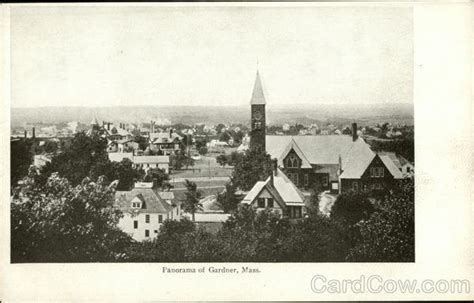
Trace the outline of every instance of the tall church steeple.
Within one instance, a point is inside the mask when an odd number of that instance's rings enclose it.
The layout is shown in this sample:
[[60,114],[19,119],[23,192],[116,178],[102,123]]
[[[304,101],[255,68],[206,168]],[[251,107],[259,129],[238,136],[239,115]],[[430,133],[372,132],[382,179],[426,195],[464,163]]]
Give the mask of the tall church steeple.
[[266,123],[266,119],[265,106],[266,102],[261,81],[258,69],[257,72],[254,86],[251,99],[251,122],[250,145],[250,149],[264,151],[265,149]]

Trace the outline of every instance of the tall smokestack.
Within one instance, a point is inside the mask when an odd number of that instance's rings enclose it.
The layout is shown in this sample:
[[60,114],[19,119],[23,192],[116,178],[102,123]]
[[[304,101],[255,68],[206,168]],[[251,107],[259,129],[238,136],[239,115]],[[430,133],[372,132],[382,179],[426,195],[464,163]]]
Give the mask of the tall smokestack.
[[27,130],[24,130],[24,137],[26,140],[27,136]]
[[32,137],[34,140],[35,136],[35,127],[33,127],[32,130]]
[[353,141],[356,141],[358,137],[357,132],[357,123],[353,122],[355,123],[352,123],[352,137]]
[[170,130],[169,134],[170,140],[172,138],[173,130],[171,127]]

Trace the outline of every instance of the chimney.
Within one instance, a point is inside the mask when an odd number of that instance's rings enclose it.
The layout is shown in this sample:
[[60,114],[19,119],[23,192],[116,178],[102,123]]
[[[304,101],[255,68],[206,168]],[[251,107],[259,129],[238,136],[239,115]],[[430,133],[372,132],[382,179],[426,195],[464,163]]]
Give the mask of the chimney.
[[26,140],[27,136],[27,130],[24,130],[24,137]]
[[342,168],[342,159],[340,153],[339,155],[339,159],[338,157],[339,165],[339,175],[341,175],[343,171]]
[[32,130],[32,137],[34,140],[35,136],[35,127],[33,127]]
[[110,124],[112,123],[108,122],[107,123],[107,130],[111,131],[110,130]]
[[357,123],[353,122],[355,123],[352,123],[352,137],[353,141],[356,141],[358,137],[357,132]]
[[270,182],[272,186],[274,183],[274,176],[277,176],[278,170],[278,168],[277,159],[272,159],[272,172],[270,178]]
[[173,130],[174,129],[170,128],[170,132],[169,134],[170,140],[172,138]]

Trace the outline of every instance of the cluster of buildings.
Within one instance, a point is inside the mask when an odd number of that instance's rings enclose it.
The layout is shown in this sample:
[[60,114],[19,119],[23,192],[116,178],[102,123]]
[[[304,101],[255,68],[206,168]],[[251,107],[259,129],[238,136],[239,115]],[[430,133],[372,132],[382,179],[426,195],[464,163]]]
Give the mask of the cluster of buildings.
[[[239,149],[242,151],[248,148],[267,152],[273,158],[273,172],[266,180],[257,182],[249,192],[244,193],[241,203],[259,210],[268,209],[293,221],[304,219],[309,191],[325,191],[337,194],[348,192],[360,192],[390,188],[399,180],[413,176],[414,166],[405,159],[392,153],[375,153],[359,134],[356,123],[352,124],[351,135],[283,136],[267,136],[265,127],[266,115],[265,108],[266,102],[258,71],[251,99],[251,130],[249,138]],[[119,225],[137,240],[150,239],[156,235],[162,222],[165,218],[179,220],[187,214],[181,214],[180,203],[171,199],[172,193],[155,192],[151,185],[138,185],[130,192],[117,192],[117,201],[125,215]],[[226,220],[229,215],[223,213],[216,204],[216,197],[207,197],[201,201],[202,206],[206,206],[208,212],[199,216],[208,221],[213,219],[221,222]],[[164,151],[172,151],[175,138],[171,132],[164,143],[160,135],[150,135],[150,143],[167,144],[159,148]],[[139,157],[132,154],[132,159]]]
[[110,122],[103,121],[101,126],[95,117],[91,122],[91,128],[88,133],[89,135],[95,132],[107,139],[107,150],[110,161],[119,162],[126,158],[130,160],[136,168],[140,168],[146,171],[153,168],[158,168],[163,170],[169,174],[170,156],[178,152],[183,139],[181,136],[174,132],[172,128],[166,131],[158,128],[153,120],[150,124],[150,130],[143,135],[144,141],[142,145],[136,141],[128,125],[124,123],[115,124]]

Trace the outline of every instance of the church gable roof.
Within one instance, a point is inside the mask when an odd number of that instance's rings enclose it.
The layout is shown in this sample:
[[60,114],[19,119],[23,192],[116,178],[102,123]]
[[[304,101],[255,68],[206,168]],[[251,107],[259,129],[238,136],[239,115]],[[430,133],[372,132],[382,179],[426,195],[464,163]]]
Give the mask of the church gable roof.
[[266,102],[262,85],[260,77],[258,70],[257,72],[255,82],[252,94],[251,103],[252,105],[263,104],[263,105],[267,103]]
[[266,149],[272,158],[279,159],[293,139],[310,164],[314,165],[319,164],[339,164],[339,154],[344,158],[356,142],[360,142],[368,146],[361,137],[354,143],[351,136],[335,135],[329,135],[325,136],[266,136]]
[[303,152],[302,152],[300,148],[293,138],[292,138],[290,142],[282,153],[280,157],[278,159],[278,165],[280,166],[284,166],[283,161],[292,150],[296,153],[301,160],[302,161],[301,168],[312,168],[311,164],[310,163]]

